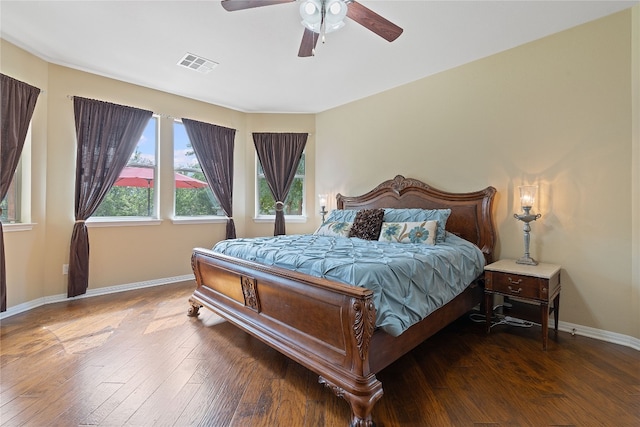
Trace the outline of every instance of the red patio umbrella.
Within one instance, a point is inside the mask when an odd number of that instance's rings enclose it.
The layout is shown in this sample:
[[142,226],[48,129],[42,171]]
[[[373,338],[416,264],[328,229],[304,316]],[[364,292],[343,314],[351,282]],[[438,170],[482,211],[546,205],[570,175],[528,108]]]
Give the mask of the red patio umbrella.
[[[126,166],[128,167],[124,167],[114,185],[121,186],[139,187],[148,188],[153,188],[154,178],[154,169],[152,168]],[[175,184],[176,188],[202,188],[208,185],[206,182],[175,172]]]
[[[124,167],[114,185],[126,187],[136,187],[147,188],[147,193],[148,213],[150,216],[150,189],[154,187],[154,168],[128,166]],[[174,173],[175,185],[176,188],[202,188],[209,185],[205,182],[176,172]]]

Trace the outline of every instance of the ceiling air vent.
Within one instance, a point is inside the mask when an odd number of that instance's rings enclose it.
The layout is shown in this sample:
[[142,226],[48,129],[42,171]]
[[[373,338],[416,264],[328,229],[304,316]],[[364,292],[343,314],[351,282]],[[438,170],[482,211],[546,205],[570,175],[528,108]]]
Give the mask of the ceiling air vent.
[[196,55],[188,53],[177,63],[177,65],[206,74],[210,72],[214,68],[218,65],[218,63]]

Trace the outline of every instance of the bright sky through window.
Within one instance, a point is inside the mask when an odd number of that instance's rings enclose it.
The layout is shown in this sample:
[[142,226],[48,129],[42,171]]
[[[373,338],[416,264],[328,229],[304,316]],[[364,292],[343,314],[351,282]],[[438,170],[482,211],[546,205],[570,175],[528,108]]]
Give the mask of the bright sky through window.
[[185,154],[188,152],[194,153],[192,147],[187,147],[190,142],[184,126],[174,126],[174,168],[177,169],[190,167],[194,161],[194,155],[190,156],[190,157]]
[[[188,146],[190,143],[184,126],[174,126],[174,168],[178,169],[190,167],[194,161],[194,156],[188,157],[186,153],[190,152],[193,153],[193,149]],[[141,137],[138,148],[141,157],[155,165],[155,134],[153,129],[147,126]]]

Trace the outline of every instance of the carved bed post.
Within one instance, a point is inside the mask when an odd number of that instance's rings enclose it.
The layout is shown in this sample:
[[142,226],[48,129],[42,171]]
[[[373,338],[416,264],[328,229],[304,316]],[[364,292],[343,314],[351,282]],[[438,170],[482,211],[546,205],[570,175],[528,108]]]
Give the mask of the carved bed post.
[[357,395],[349,392],[337,386],[332,384],[322,376],[319,377],[319,382],[332,390],[336,396],[343,398],[348,402],[351,408],[352,412],[350,427],[372,427],[375,425],[372,419],[371,413],[374,405],[383,396],[382,383],[377,380],[374,374],[370,374],[370,380],[367,385],[370,390],[366,395]]
[[[190,306],[187,315],[190,317],[198,317],[199,313],[199,309],[203,306],[192,297],[189,300]],[[199,269],[196,268],[196,255],[194,251],[191,257],[191,266],[195,276],[197,287],[201,285],[202,281]]]
[[370,370],[369,363],[369,345],[375,329],[376,313],[372,295],[362,298],[352,298],[349,316],[352,325],[351,332],[352,349],[351,354],[352,373],[357,375],[352,379],[353,383],[348,385],[348,390],[335,384],[323,377],[319,376],[319,382],[332,390],[335,394],[348,402],[352,411],[352,416],[350,427],[374,427],[371,415],[372,410],[375,404],[383,395],[382,384]]

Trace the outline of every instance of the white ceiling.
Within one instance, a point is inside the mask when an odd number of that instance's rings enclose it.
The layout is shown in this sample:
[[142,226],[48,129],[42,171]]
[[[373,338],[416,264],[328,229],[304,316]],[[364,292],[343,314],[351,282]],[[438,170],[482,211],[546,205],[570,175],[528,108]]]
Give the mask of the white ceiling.
[[[50,62],[246,112],[276,112],[317,113],[437,73],[633,6],[639,0],[627,1],[473,1],[363,0],[359,2],[405,29],[403,34],[391,44],[348,18],[345,28],[327,35],[325,44],[318,43],[315,57],[299,58],[297,54],[303,31],[296,2],[231,12],[225,11],[218,0],[178,1],[2,1],[0,5],[0,37]],[[188,51],[219,63],[211,73],[203,74],[175,65]]]

